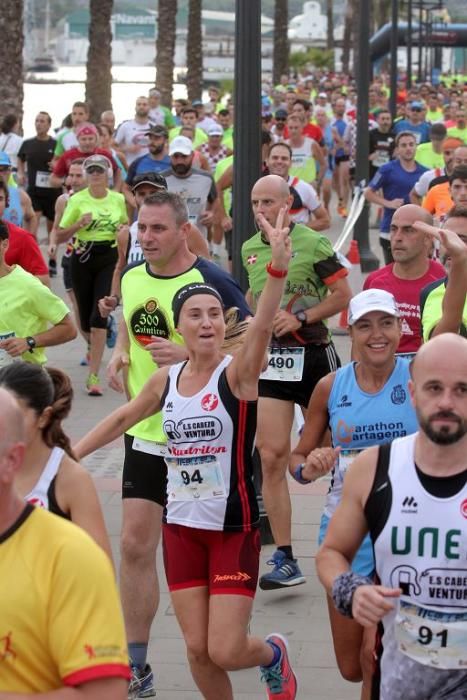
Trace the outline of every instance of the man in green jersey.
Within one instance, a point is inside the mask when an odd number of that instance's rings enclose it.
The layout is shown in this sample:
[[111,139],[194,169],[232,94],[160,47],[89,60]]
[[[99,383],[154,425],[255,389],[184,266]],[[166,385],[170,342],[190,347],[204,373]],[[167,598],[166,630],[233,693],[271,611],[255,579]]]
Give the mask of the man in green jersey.
[[[260,578],[260,588],[267,589],[287,587],[304,583],[304,578],[293,555],[291,543],[291,506],[286,477],[295,402],[306,409],[312,390],[319,379],[338,367],[340,363],[325,320],[344,309],[352,295],[346,279],[347,271],[339,262],[328,239],[303,225],[292,223],[288,212],[293,201],[287,182],[277,175],[269,175],[257,181],[252,190],[251,198],[254,215],[262,214],[271,224],[275,222],[281,208],[288,210],[283,224],[289,226],[292,243],[292,255],[283,300],[275,321],[267,368],[260,379],[259,390],[257,445],[261,456],[263,472],[263,496],[277,548],[271,562],[274,570]],[[265,233],[261,230],[242,245],[242,260],[249,277],[249,295],[254,305],[262,291],[268,274],[269,246]]]

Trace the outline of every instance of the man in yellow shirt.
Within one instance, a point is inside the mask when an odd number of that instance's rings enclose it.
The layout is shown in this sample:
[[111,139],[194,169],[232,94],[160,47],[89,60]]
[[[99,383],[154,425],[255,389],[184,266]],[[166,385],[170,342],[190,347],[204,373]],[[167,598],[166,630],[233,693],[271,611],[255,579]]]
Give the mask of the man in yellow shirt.
[[112,566],[106,554],[84,531],[66,520],[24,502],[15,490],[15,476],[22,465],[25,449],[25,428],[21,411],[13,396],[4,389],[0,389],[0,577],[3,585],[0,600],[0,700],[26,700],[32,696],[72,700],[127,700],[129,669],[123,622]]
[[459,107],[456,111],[455,116],[456,124],[448,129],[448,135],[453,137],[460,138],[467,145],[467,130],[466,109],[463,107]]
[[43,348],[64,343],[76,337],[76,328],[69,315],[69,310],[63,301],[34,276],[18,265],[8,265],[5,260],[9,242],[9,228],[0,220],[0,367],[18,359],[40,364],[44,364],[47,359]]

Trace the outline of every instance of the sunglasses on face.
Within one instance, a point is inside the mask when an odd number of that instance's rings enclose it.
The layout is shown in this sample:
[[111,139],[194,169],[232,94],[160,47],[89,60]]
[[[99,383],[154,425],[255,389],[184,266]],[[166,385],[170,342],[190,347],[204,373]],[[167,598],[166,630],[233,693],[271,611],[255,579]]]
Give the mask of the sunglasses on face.
[[102,167],[96,166],[91,166],[87,168],[86,171],[89,174],[102,174],[106,171],[101,168]]
[[5,173],[10,171],[10,166],[0,166],[0,172],[5,172]]
[[284,123],[286,122],[286,118],[282,118],[283,117],[279,118],[276,118],[276,122],[284,122]]

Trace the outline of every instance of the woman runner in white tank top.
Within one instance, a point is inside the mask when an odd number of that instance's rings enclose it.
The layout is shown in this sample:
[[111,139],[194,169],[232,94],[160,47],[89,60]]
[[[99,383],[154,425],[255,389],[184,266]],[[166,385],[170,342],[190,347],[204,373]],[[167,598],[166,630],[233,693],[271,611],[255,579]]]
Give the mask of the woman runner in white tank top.
[[257,313],[248,325],[242,349],[233,358],[222,353],[225,325],[220,295],[213,287],[198,283],[186,285],[173,298],[173,321],[184,339],[189,359],[180,365],[158,369],[135,399],[106,418],[80,441],[75,449],[80,456],[84,456],[116,438],[134,424],[162,409],[168,448],[168,496],[164,527],[164,562],[174,610],[185,638],[188,658],[195,683],[206,700],[234,700],[228,671],[260,666],[269,699],[295,700],[298,685],[288,659],[286,640],[276,633],[264,640],[247,635],[259,566],[258,520],[256,504],[252,503],[252,469],[250,465],[255,430],[258,386],[273,322],[279,308],[291,253],[288,231],[283,225],[288,188],[286,182],[274,175],[261,179],[253,189],[253,199],[260,183],[267,179],[262,192],[276,190],[276,210],[268,213],[268,220],[277,220],[275,228],[261,214],[257,214],[262,230],[267,232],[271,247],[271,262],[267,265],[268,278],[257,307]]
[[15,362],[0,370],[0,385],[13,393],[24,415],[27,439],[25,458],[16,482],[20,494],[30,503],[70,520],[83,529],[101,546],[112,560],[110,544],[96,490],[90,475],[76,460],[71,449],[69,439],[62,429],[62,422],[70,412],[73,393],[69,377],[59,369],[45,368],[25,362]]

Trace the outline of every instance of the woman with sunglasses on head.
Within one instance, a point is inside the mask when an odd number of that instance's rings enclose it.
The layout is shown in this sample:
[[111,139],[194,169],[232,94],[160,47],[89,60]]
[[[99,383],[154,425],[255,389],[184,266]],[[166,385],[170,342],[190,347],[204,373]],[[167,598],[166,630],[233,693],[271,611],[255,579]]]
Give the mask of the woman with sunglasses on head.
[[91,396],[102,396],[102,391],[99,378],[99,372],[107,336],[107,320],[100,315],[98,305],[100,299],[110,294],[113,273],[118,256],[117,249],[117,231],[120,225],[129,223],[123,194],[108,189],[108,182],[110,162],[105,156],[97,154],[87,157],[83,164],[87,187],[71,197],[66,206],[56,237],[58,243],[63,242],[74,236],[75,240],[73,253],[71,257],[71,281],[79,312],[81,329],[89,338],[89,374],[86,384],[87,393]]
[[42,507],[59,516],[70,520],[87,532],[112,559],[110,544],[96,490],[90,475],[76,460],[70,445],[69,439],[62,427],[62,423],[70,413],[73,395],[71,382],[68,376],[58,369],[43,367],[24,362],[15,362],[0,370],[0,386],[14,394],[24,416],[27,440],[24,462],[16,480],[17,489],[24,499],[37,506]]
[[259,377],[262,369],[274,319],[282,296],[291,253],[288,229],[283,227],[285,212],[283,208],[274,228],[259,214],[271,245],[271,260],[267,266],[267,281],[259,301],[256,315],[248,324],[242,349],[232,357],[222,351],[226,330],[221,299],[215,288],[203,283],[187,284],[175,294],[172,308],[174,325],[182,335],[188,352],[188,361],[157,370],[135,399],[113,413],[82,439],[75,448],[78,454],[84,456],[114,439],[140,420],[162,409],[168,452],[166,461],[168,468],[167,500],[163,529],[165,570],[175,612],[185,638],[188,658],[195,682],[205,700],[233,700],[233,691],[227,671],[260,666],[268,697],[295,700],[297,683],[288,659],[286,641],[278,634],[271,635],[264,641],[247,634],[258,575],[260,546],[258,529],[259,517],[252,479]]

